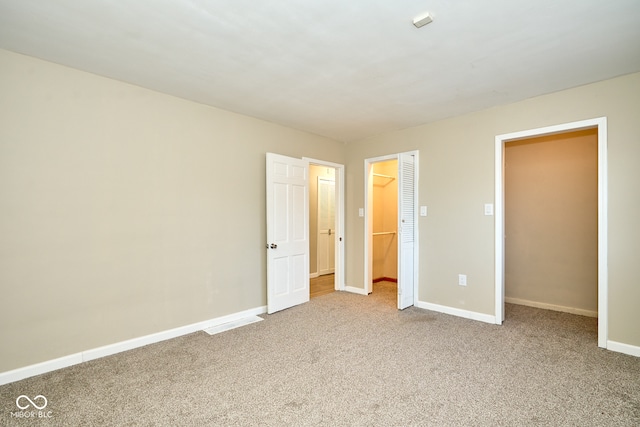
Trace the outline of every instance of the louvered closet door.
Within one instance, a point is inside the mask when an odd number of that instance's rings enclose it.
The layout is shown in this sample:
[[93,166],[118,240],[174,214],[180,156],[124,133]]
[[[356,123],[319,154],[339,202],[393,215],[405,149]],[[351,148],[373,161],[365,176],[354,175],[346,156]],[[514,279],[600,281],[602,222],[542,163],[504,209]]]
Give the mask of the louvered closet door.
[[400,236],[398,260],[399,264],[398,301],[398,309],[404,309],[414,304],[415,267],[415,256],[414,258],[415,244],[416,210],[415,156],[408,154],[399,154],[399,171],[398,175],[399,179],[398,200],[400,212],[398,228]]
[[309,225],[308,202],[308,162],[267,152],[266,161],[266,176],[267,186],[266,190],[267,226],[267,312],[272,313],[309,301],[309,246],[308,229]]

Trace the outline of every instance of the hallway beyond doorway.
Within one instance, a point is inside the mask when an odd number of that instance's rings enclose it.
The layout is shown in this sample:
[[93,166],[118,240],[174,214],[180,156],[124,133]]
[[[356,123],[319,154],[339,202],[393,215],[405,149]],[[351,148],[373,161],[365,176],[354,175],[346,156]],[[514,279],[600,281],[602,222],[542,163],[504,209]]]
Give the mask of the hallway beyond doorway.
[[310,279],[310,298],[316,297],[331,293],[335,291],[335,274],[327,274],[314,278]]

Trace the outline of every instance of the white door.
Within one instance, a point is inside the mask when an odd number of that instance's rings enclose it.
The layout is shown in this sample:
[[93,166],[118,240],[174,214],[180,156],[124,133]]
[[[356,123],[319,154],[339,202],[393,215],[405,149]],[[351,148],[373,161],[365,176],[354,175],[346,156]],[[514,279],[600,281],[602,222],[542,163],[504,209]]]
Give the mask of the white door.
[[335,236],[336,232],[335,221],[335,182],[327,179],[318,178],[318,234],[317,238],[318,244],[318,275],[324,275],[334,273],[335,269]]
[[398,309],[404,309],[414,304],[415,264],[415,241],[416,211],[415,156],[411,154],[403,154],[399,154],[398,163],[398,204],[399,211],[398,220],[399,242],[398,265],[399,274],[398,287]]
[[267,310],[269,314],[309,301],[309,274],[308,201],[308,161],[287,157],[267,152],[266,159],[266,183],[267,249]]

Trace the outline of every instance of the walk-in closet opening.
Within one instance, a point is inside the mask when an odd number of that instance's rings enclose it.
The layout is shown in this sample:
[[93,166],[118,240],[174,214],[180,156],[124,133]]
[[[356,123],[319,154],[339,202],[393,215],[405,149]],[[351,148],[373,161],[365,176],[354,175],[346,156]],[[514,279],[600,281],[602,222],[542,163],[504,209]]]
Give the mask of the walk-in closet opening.
[[397,293],[398,271],[398,169],[398,159],[393,159],[372,164],[372,206],[371,217],[373,229],[371,242],[372,250],[372,265],[371,288],[373,292],[392,292]]
[[598,317],[598,129],[590,128],[506,142],[504,151],[505,177],[505,302],[531,306],[593,317]]
[[365,291],[369,294],[375,292],[377,288],[386,292],[395,292],[398,310],[414,305],[418,280],[417,260],[418,256],[417,198],[418,188],[418,151],[413,151],[365,160],[365,206],[363,210],[365,233],[364,245],[365,251]]
[[[607,117],[590,119],[499,135],[495,139],[495,322],[500,325],[505,319],[505,301],[588,316],[597,317],[597,347],[607,348],[610,343],[608,339],[608,224]],[[547,191],[552,195],[542,197]],[[519,181],[525,187],[517,187]]]

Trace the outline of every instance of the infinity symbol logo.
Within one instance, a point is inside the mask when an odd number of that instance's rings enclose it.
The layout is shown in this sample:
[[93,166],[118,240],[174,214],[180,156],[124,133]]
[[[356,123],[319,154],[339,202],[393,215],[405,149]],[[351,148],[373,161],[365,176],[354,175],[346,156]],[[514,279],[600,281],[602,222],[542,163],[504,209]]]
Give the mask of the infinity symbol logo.
[[[44,409],[46,407],[48,403],[46,398],[42,395],[38,395],[33,398],[33,400],[31,400],[28,396],[24,395],[20,395],[16,400],[16,405],[18,408],[23,410],[29,407],[29,404],[30,404],[37,409],[40,410]],[[36,400],[40,399],[45,402],[41,405],[43,406],[39,406],[33,401],[38,401]],[[26,399],[29,403],[27,403],[23,406],[21,406],[20,401]]]

